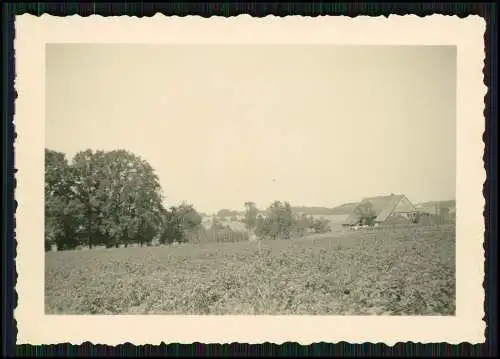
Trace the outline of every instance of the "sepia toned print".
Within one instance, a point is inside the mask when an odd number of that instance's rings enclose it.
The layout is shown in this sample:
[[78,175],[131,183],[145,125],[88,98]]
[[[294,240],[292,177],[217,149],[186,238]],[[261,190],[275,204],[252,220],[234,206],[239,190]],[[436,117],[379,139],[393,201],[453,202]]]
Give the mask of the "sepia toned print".
[[[45,328],[73,323],[73,333],[51,334],[51,338],[81,341],[152,343],[163,339],[160,333],[134,333],[137,325],[184,325],[186,332],[178,332],[175,341],[279,341],[406,341],[469,341],[484,337],[482,275],[482,162],[481,121],[484,91],[481,79],[481,26],[472,20],[399,17],[392,19],[392,26],[402,28],[392,41],[373,30],[373,40],[333,41],[290,41],[278,29],[270,38],[248,35],[233,40],[215,19],[200,23],[211,35],[202,40],[137,41],[139,25],[128,41],[118,33],[104,41],[79,38],[86,21],[74,18],[74,33],[46,36],[40,61],[21,77],[37,72],[42,85],[29,88],[21,80],[19,93],[44,92],[30,103],[43,109],[42,134],[25,135],[41,148],[18,147],[33,156],[38,173],[31,178],[39,203],[22,191],[15,195],[35,212],[30,215],[40,233],[31,237],[40,272],[28,270],[21,259],[18,290],[21,298],[16,317],[24,318],[30,311],[43,318]],[[450,29],[439,40],[410,27],[432,28],[439,19]],[[47,341],[49,333],[24,328],[25,341]],[[459,47],[457,39],[467,25],[479,35]],[[162,24],[196,29],[194,18]],[[28,43],[27,29],[37,27],[26,18],[18,41]],[[248,23],[248,34],[259,25],[242,16],[229,27]],[[39,302],[27,310],[27,291],[37,295]],[[331,26],[359,26],[359,20],[343,20]],[[375,29],[389,20],[363,19]],[[462,106],[468,82],[469,100],[477,109]],[[468,61],[462,51],[466,46],[475,57]],[[27,111],[19,111],[21,131]],[[26,286],[31,271],[35,287]],[[93,20],[112,30],[103,18]],[[472,124],[467,115],[479,119]]]
[[310,314],[455,315],[455,174],[456,48],[452,46],[417,46],[245,45],[204,46],[47,44],[46,49],[45,246],[45,311],[50,314]]

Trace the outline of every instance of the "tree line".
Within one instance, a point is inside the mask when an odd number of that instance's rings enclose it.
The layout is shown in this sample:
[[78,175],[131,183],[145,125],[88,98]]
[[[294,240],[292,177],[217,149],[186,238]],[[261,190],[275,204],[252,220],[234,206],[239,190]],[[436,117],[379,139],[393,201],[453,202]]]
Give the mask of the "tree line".
[[89,149],[78,152],[69,162],[64,153],[45,148],[45,247],[48,251],[54,243],[59,250],[72,249],[83,246],[90,248],[97,246],[113,247],[132,245],[151,245],[155,239],[158,243],[190,242],[208,240],[219,242],[247,240],[251,234],[261,239],[291,238],[303,235],[309,230],[320,232],[328,231],[328,222],[303,215],[299,216],[294,214],[289,203],[277,201],[273,202],[263,215],[252,202],[245,203],[244,222],[248,233],[238,233],[214,220],[207,232],[201,224],[202,217],[191,204],[185,203],[167,208],[163,205],[164,197],[158,177],[150,164],[138,156],[126,150],[94,151]]
[[310,232],[319,233],[330,232],[329,221],[322,218],[315,218],[304,213],[299,215],[294,212],[289,202],[285,201],[274,201],[266,210],[262,212],[257,209],[254,202],[245,202],[245,217],[244,221],[248,230],[252,231],[258,239],[290,239],[303,236]]
[[140,245],[149,244],[156,238],[161,243],[181,242],[186,240],[186,230],[197,227],[201,222],[201,218],[192,205],[184,203],[176,207],[164,208],[163,203],[163,195],[158,178],[154,170],[147,161],[125,150],[101,151],[84,150],[77,153],[70,164],[64,153],[45,149],[45,248],[49,249],[55,243],[59,249],[71,249],[84,245],[90,248],[95,246],[118,247],[121,243],[125,246],[135,243]]

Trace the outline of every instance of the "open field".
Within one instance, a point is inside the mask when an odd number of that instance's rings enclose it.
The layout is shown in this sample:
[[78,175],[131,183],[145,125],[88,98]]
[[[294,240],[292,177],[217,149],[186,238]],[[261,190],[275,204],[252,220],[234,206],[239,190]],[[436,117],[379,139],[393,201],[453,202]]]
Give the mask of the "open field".
[[257,242],[245,242],[230,244],[218,244],[112,249],[99,251],[46,252],[45,306],[47,314],[302,314],[325,314],[348,315],[378,314],[393,315],[455,315],[455,228],[450,226],[397,229],[367,233],[355,232],[295,240],[262,241],[259,252]]

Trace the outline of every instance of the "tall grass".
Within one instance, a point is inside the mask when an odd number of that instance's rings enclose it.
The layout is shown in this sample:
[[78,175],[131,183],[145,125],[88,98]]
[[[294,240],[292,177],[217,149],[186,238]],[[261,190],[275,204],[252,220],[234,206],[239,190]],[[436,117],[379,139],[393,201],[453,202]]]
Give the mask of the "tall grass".
[[455,228],[421,227],[381,232],[349,232],[312,241],[307,238],[290,240],[259,241],[260,249],[252,242],[229,243],[224,235],[211,237],[215,241],[177,246],[129,248],[79,252],[50,252],[46,254],[45,304],[47,313],[87,314],[312,314],[361,315],[365,314],[408,315],[455,315]]

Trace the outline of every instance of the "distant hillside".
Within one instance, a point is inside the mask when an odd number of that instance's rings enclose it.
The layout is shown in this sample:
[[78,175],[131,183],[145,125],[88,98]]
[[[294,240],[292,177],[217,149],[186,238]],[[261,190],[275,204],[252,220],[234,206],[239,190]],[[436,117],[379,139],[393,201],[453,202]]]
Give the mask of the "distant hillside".
[[332,208],[316,206],[312,207],[302,206],[292,207],[293,212],[297,212],[304,213],[308,215],[341,215],[350,214],[357,204],[358,203],[348,203]]
[[[358,203],[356,202],[350,202],[332,208],[321,206],[292,206],[292,211],[296,213],[304,213],[307,215],[317,216],[328,215],[350,215]],[[432,201],[419,203],[415,206],[422,207],[438,206],[440,208],[450,208],[455,207],[455,200],[445,200],[441,201]],[[230,218],[236,216],[245,216],[245,211],[239,211],[226,209],[222,209],[217,213],[220,218]],[[266,209],[259,209],[259,213],[265,213]]]
[[332,214],[351,214],[354,209],[358,204],[359,203],[346,203],[332,209]]
[[[305,206],[300,206],[292,207],[292,210],[297,213],[304,213],[308,215],[348,215],[352,213],[358,203],[349,202],[351,203],[346,203],[333,208],[324,207],[316,206],[309,207]],[[436,205],[440,208],[451,208],[455,207],[456,201],[454,200],[445,200],[443,201],[432,201],[420,203],[417,206],[427,207]]]

